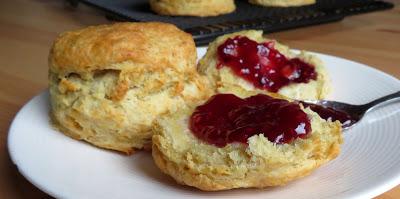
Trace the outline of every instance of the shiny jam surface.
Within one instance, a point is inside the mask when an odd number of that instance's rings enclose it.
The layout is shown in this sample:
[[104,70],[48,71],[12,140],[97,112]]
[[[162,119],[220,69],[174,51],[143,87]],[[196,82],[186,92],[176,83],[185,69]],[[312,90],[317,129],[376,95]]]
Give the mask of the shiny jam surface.
[[208,143],[219,147],[223,147],[230,143],[237,142],[246,144],[249,137],[259,134],[263,134],[270,141],[278,144],[289,143],[298,138],[306,138],[311,129],[311,125],[306,113],[301,110],[300,106],[296,103],[292,103],[281,99],[277,99],[261,94],[242,99],[232,94],[216,94],[204,104],[197,107],[190,118],[189,128],[196,137]]
[[227,39],[223,44],[219,46],[217,51],[218,61],[218,68],[225,66],[229,67],[233,70],[235,74],[243,78],[252,83],[255,87],[273,92],[277,92],[282,87],[292,83],[306,83],[317,78],[317,74],[313,66],[297,58],[289,59],[274,48],[274,43],[272,42],[258,43],[246,37],[240,36],[235,36],[237,37]]

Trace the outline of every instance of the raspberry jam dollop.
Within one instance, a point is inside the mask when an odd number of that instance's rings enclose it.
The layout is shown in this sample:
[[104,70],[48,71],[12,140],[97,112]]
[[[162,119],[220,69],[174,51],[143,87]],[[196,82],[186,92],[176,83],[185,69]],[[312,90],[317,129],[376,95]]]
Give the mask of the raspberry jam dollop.
[[219,46],[217,51],[218,61],[217,68],[220,68],[224,66],[230,67],[237,76],[239,76],[252,83],[255,87],[273,92],[277,92],[281,88],[291,83],[306,83],[317,78],[317,74],[313,65],[306,63],[298,58],[289,59],[274,48],[274,42],[257,43],[257,42],[243,36],[235,36],[237,37],[227,39],[223,44]]
[[223,147],[230,143],[237,142],[246,144],[248,139],[254,135],[262,134],[270,141],[278,144],[289,143],[298,138],[306,138],[311,129],[310,121],[305,112],[300,108],[299,104],[280,99],[273,98],[269,96],[261,94],[242,99],[232,94],[217,94],[208,100],[205,104],[198,106],[190,117],[189,128],[196,137],[208,143],[219,147]]

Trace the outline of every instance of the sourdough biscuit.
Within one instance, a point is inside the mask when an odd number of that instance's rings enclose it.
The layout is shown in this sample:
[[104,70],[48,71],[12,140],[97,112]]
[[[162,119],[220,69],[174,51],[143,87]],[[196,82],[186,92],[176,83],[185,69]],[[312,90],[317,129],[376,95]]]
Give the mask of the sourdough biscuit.
[[[51,107],[51,115],[54,123],[62,132],[76,139],[84,140],[99,147],[130,153],[135,149],[140,149],[150,144],[152,134],[151,125],[154,119],[159,115],[172,111],[209,96],[206,79],[198,75],[196,68],[196,50],[194,42],[191,36],[172,25],[163,23],[150,22],[148,23],[121,23],[89,27],[84,29],[63,33],[55,41],[49,55],[49,80]],[[179,46],[179,48],[171,48],[171,46]]]
[[159,14],[163,15],[182,16],[201,16],[199,17],[214,16],[230,13],[234,11],[236,7],[235,8],[234,0],[150,0],[150,5],[152,10]]
[[341,124],[337,122],[326,121],[320,118],[319,115],[309,109],[303,109],[311,121],[311,131],[306,139],[297,138],[291,144],[275,144],[271,142],[262,134],[252,136],[248,140],[248,145],[236,143],[232,143],[220,148],[200,140],[189,130],[189,119],[195,108],[188,108],[165,117],[155,120],[152,150],[152,154],[157,166],[165,173],[173,177],[178,183],[191,186],[208,191],[226,190],[236,188],[247,188],[254,187],[259,188],[273,186],[284,185],[293,180],[306,176],[323,164],[337,157],[340,151],[340,146],[343,141],[341,130]]
[[[239,96],[243,96],[242,92],[255,91],[259,93],[270,94],[267,90],[258,89],[246,80],[234,74],[229,67],[225,67],[217,68],[218,61],[217,54],[217,47],[222,44],[229,38],[233,38],[237,36],[245,36],[252,40],[259,42],[265,42],[272,41],[262,36],[262,31],[250,30],[230,34],[224,35],[219,37],[208,46],[207,53],[200,59],[198,66],[198,70],[202,75],[206,75],[216,90],[216,92],[225,93],[232,93]],[[317,73],[317,79],[309,81],[308,83],[293,83],[283,87],[278,92],[278,93],[289,98],[302,100],[307,99],[313,100],[316,99],[322,99],[326,97],[330,90],[330,81],[326,70],[321,60],[319,60],[316,56],[306,52],[307,51],[302,51],[298,54],[292,52],[288,47],[281,44],[276,41],[274,41],[277,50],[288,58],[292,58],[296,57],[314,66]]]
[[316,0],[249,0],[250,3],[263,6],[282,7],[303,6],[306,5],[316,4]]

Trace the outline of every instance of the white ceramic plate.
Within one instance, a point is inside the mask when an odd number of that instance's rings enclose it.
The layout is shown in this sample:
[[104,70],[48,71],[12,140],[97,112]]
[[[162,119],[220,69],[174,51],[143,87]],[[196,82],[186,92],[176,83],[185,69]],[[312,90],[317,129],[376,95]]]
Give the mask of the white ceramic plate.
[[[196,189],[178,185],[170,178],[160,172],[152,161],[151,154],[147,152],[140,152],[131,156],[125,156],[117,153],[99,149],[83,142],[74,140],[52,129],[48,119],[49,105],[48,92],[43,92],[34,98],[22,108],[15,118],[9,131],[8,144],[10,154],[13,162],[17,165],[20,172],[35,185],[52,196],[66,198],[169,198],[173,199],[182,198],[262,198],[302,198],[306,199],[317,198],[370,198],[378,195],[396,186],[400,181],[400,103],[389,105],[368,114],[361,123],[345,133],[345,141],[341,154],[337,159],[322,167],[309,176],[282,187],[262,189],[243,189],[219,192],[203,192]],[[326,64],[331,76],[334,90],[330,98],[351,103],[363,103],[384,95],[400,90],[400,81],[393,77],[364,65],[332,56],[318,54]],[[199,48],[199,56],[204,55],[205,49]]]

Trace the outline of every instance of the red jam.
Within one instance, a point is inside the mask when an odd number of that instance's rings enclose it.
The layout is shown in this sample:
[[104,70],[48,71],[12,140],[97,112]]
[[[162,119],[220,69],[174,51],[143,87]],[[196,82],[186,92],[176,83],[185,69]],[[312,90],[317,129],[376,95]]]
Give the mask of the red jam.
[[242,99],[232,94],[216,94],[209,101],[202,105],[197,107],[190,118],[190,129],[196,137],[208,143],[219,147],[223,147],[228,144],[233,142],[246,143],[249,137],[259,134],[263,134],[270,141],[278,144],[289,143],[298,138],[306,138],[311,129],[311,125],[306,113],[302,111],[300,107],[297,103],[293,103],[280,99],[276,99],[266,95],[261,94]]
[[277,92],[281,88],[291,83],[306,83],[317,78],[317,74],[313,66],[297,58],[289,59],[274,48],[274,43],[272,42],[258,43],[246,37],[240,36],[235,36],[237,37],[227,39],[223,44],[218,47],[218,68],[225,66],[229,67],[233,70],[235,74],[243,78],[252,83],[255,87],[273,92]]

